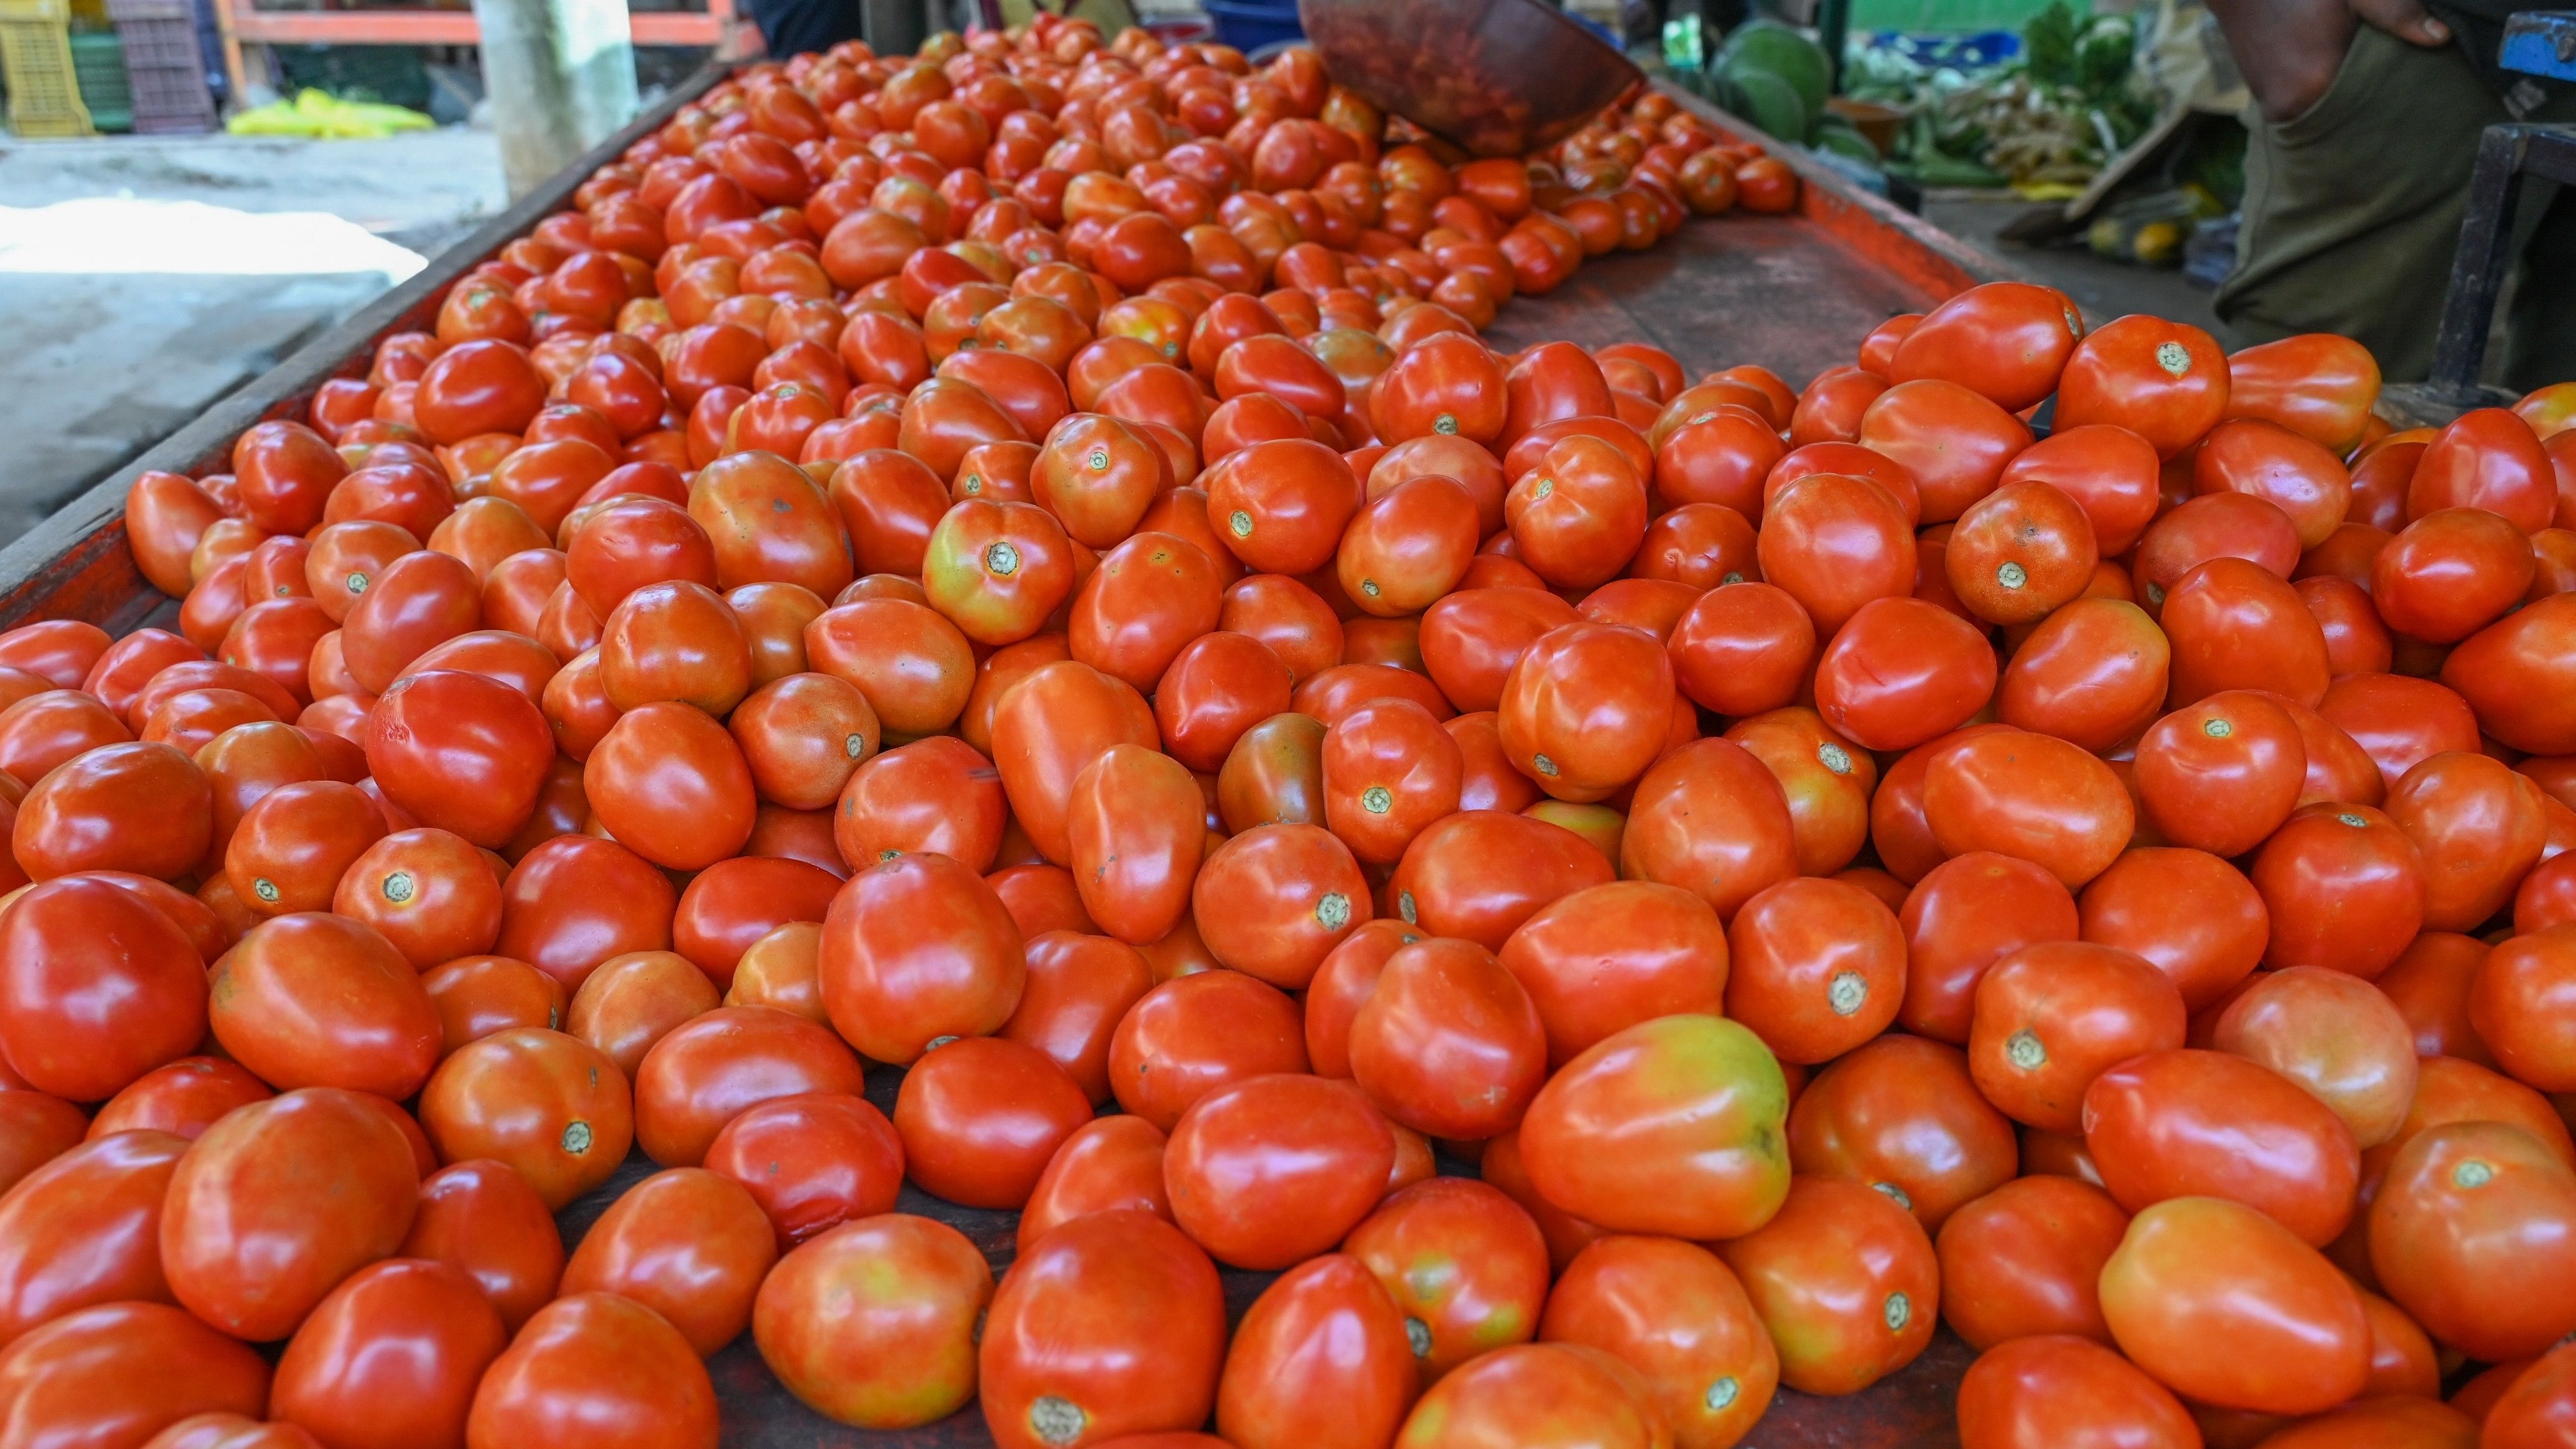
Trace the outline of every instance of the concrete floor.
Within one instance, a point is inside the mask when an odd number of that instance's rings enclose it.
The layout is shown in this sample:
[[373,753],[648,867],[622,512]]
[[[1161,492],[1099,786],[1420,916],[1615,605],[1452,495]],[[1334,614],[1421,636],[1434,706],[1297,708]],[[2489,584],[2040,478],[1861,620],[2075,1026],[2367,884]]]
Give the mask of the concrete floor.
[[227,136],[0,143],[0,332],[14,344],[0,350],[0,433],[14,444],[0,478],[0,543],[11,538],[374,297],[507,203],[493,136],[459,127],[374,141],[305,141]]

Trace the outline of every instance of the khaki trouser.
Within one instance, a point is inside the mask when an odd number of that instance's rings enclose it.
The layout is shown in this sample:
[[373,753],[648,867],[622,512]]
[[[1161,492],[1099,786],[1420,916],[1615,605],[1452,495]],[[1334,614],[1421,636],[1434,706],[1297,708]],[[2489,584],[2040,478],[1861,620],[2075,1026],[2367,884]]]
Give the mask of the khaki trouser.
[[[2238,265],[2216,294],[2215,309],[2242,346],[2311,330],[2340,333],[2368,345],[2390,381],[2420,380],[2427,375],[2480,135],[2486,126],[2514,119],[2455,47],[2424,50],[2363,25],[2326,94],[2304,113],[2276,124],[2251,111]],[[2518,390],[2576,378],[2576,199],[2550,183],[2526,180],[2514,228],[2521,264],[2501,371],[2505,385]],[[2525,120],[2576,122],[2576,96],[2563,88]]]

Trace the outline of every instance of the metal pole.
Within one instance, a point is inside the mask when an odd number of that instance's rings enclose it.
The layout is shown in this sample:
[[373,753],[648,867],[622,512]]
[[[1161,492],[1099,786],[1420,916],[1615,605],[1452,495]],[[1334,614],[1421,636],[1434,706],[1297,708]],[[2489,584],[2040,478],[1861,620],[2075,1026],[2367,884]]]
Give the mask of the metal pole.
[[507,185],[514,197],[526,195],[624,125],[638,110],[638,90],[627,13],[623,0],[474,0],[483,75],[500,141]]

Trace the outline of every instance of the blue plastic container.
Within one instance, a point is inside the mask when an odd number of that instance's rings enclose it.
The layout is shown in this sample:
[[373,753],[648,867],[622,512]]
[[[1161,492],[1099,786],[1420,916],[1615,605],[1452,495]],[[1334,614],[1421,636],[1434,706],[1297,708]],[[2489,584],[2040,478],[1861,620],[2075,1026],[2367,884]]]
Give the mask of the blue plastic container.
[[1202,0],[1202,8],[1214,23],[1217,40],[1247,53],[1266,45],[1304,39],[1304,33],[1294,0]]

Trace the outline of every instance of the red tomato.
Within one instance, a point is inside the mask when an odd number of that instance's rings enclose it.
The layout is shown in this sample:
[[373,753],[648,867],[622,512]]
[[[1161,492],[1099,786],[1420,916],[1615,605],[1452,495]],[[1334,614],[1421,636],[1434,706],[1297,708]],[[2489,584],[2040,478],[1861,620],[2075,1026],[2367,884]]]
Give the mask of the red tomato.
[[1418,1390],[1406,1320],[1362,1263],[1349,1256],[1331,1253],[1301,1264],[1268,1287],[1245,1315],[1228,1350],[1217,1396],[1216,1418],[1228,1441],[1244,1449],[1367,1449],[1391,1442]]
[[1173,1220],[1214,1257],[1235,1266],[1264,1270],[1300,1263],[1341,1241],[1381,1197],[1395,1160],[1395,1142],[1385,1120],[1348,1084],[1302,1075],[1278,1074],[1248,1078],[1210,1092],[1193,1103],[1175,1125],[1162,1161]]
[[483,1372],[509,1343],[502,1319],[471,1275],[445,1263],[398,1259],[361,1269],[324,1298],[288,1344],[277,1366],[268,1410],[279,1419],[311,1430],[331,1443],[372,1449],[465,1443],[467,1417]]
[[616,1294],[587,1293],[560,1298],[537,1314],[486,1372],[466,1426],[469,1449],[552,1442],[682,1449],[713,1449],[718,1437],[718,1409],[711,1379],[684,1337],[650,1309]]
[[567,1296],[592,1292],[612,1292],[652,1309],[679,1331],[702,1357],[712,1354],[739,1335],[751,1322],[754,1296],[778,1254],[770,1223],[747,1189],[726,1176],[696,1168],[674,1168],[652,1175],[626,1191],[588,1230],[566,1266],[559,1290]]
[[411,1148],[386,1114],[352,1091],[311,1087],[238,1109],[199,1137],[176,1167],[159,1225],[161,1263],[175,1297],[199,1317],[254,1343],[286,1337],[350,1273],[398,1250],[414,1218],[419,1179]]
[[978,1349],[979,1395],[987,1426],[1005,1449],[1036,1449],[1073,1442],[1100,1442],[1133,1432],[1187,1428],[1205,1422],[1215,1403],[1225,1337],[1225,1315],[1219,1278],[1205,1254],[1168,1223],[1134,1209],[1117,1209],[1070,1221],[1042,1238],[1012,1264],[992,1300]]
[[2359,1170],[2357,1145],[2341,1118],[2300,1084],[2253,1062],[2219,1052],[2165,1049],[2134,1058],[2102,1071],[2085,1093],[2082,1117],[2086,1141],[2112,1195],[2133,1212],[2178,1196],[2224,1197],[2258,1208],[2309,1244],[2321,1247],[2338,1236],[2350,1217]]
[[2120,1350],[2160,1382],[2203,1404],[2275,1414],[2313,1413],[2338,1405],[2361,1391],[2370,1368],[2369,1326],[2358,1291],[2317,1251],[2252,1207],[2218,1198],[2182,1197],[2156,1204],[2137,1215],[2101,1273],[2102,1310]]
[[1519,1141],[1533,1187],[1558,1209],[1612,1231],[1659,1233],[1693,1239],[1728,1238],[1750,1230],[1777,1212],[1790,1178],[1784,1130],[1789,1096],[1777,1062],[1750,1029],[1716,1017],[1677,1014],[1631,1027],[1594,1045],[1559,1071],[1532,1101]]
[[1780,1212],[1759,1228],[1718,1245],[1720,1254],[1740,1278],[1755,1312],[1781,1349],[1781,1381],[1810,1393],[1854,1393],[1912,1361],[1930,1341],[1939,1306],[1939,1277],[1931,1243],[1913,1217],[1883,1194],[1855,1183],[1802,1176],[1792,1180]]
[[1958,1410],[1962,1449],[2041,1449],[2045,1446],[2114,1443],[2139,1449],[2187,1449],[2203,1438],[2191,1415],[2167,1388],[2101,1345],[2064,1334],[2021,1337],[1977,1359],[1960,1383]]
[[1371,1101],[1397,1121],[1433,1137],[1476,1141],[1515,1126],[1545,1077],[1546,1039],[1537,1010],[1516,979],[1473,942],[1433,939],[1400,947],[1382,966],[1376,985],[1351,1022],[1348,1047],[1352,1074]]
[[[996,894],[970,868],[940,854],[902,854],[860,873],[835,896],[827,915],[817,968],[823,1003],[837,1029],[871,1059],[902,1064],[918,1059],[936,1038],[989,1035],[1010,1019],[1026,981],[1021,935]],[[941,935],[924,936],[918,927],[925,918],[950,923]]]
[[1927,1233],[1938,1233],[1954,1210],[2008,1182],[2019,1153],[2011,1124],[1977,1094],[1962,1053],[1953,1048],[1900,1035],[1874,1041],[1825,1068],[1798,1096],[1788,1124],[1792,1169],[1807,1175],[1861,1181],[1915,1214]]
[[2386,1290],[2438,1341],[2483,1360],[2498,1361],[2542,1352],[2568,1331],[2558,1323],[2571,1315],[2570,1297],[2563,1287],[2576,1272],[2576,1259],[2560,1227],[2576,1209],[2576,1171],[2523,1129],[2499,1122],[2455,1122],[2419,1132],[2397,1150],[2368,1213],[2371,1262]]
[[2010,1340],[2053,1334],[2075,1335],[2108,1345],[2112,1339],[2100,1307],[2097,1284],[2102,1267],[2121,1243],[2129,1218],[2099,1186],[2062,1176],[2032,1175],[2010,1181],[1955,1211],[1940,1229],[1936,1242],[1944,1289],[1942,1309],[1952,1329],[1980,1351]]
[[834,1421],[879,1430],[907,1429],[944,1418],[974,1397],[976,1333],[993,1292],[993,1276],[980,1251],[957,1229],[926,1218],[888,1213],[840,1226],[789,1253],[761,1284],[751,1323],[763,1360],[796,1397]]
[[269,1366],[250,1347],[211,1328],[177,1308],[150,1302],[105,1304],[61,1317],[15,1340],[0,1357],[0,1408],[16,1432],[45,1442],[141,1445],[165,1428],[203,1413],[260,1413],[269,1398]]
[[566,1257],[560,1234],[544,1201],[518,1172],[502,1163],[487,1160],[460,1162],[431,1175],[421,1183],[418,1213],[400,1250],[401,1259],[425,1259],[451,1264],[470,1275],[501,1315],[505,1327],[514,1332],[554,1297]]

